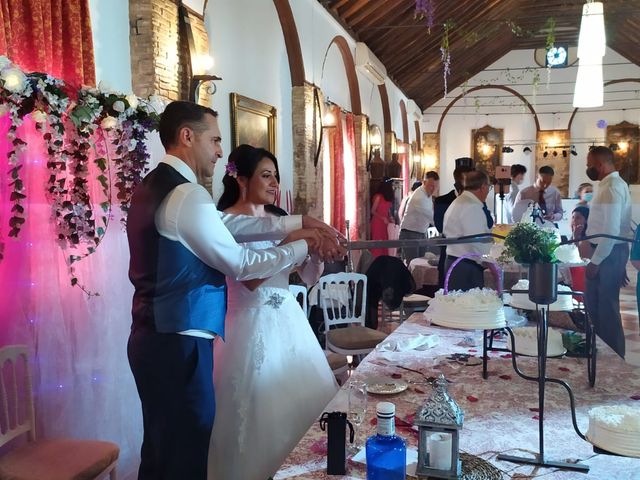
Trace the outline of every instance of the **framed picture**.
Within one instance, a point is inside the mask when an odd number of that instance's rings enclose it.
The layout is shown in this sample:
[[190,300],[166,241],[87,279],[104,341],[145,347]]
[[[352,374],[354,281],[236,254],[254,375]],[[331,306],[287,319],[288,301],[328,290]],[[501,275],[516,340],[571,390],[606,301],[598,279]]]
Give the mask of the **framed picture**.
[[612,145],[616,169],[624,180],[629,184],[640,184],[640,165],[639,146],[636,140],[640,135],[640,130],[638,125],[624,121],[616,125],[607,126],[607,144]]
[[234,148],[242,144],[247,144],[257,147],[265,148],[275,155],[276,143],[276,108],[272,106],[236,93],[230,93],[231,111],[231,125],[232,147]]
[[481,128],[472,130],[471,147],[472,156],[475,167],[481,169],[491,177],[495,176],[495,167],[501,164],[502,158],[502,148],[504,141],[504,130],[494,128],[488,125]]

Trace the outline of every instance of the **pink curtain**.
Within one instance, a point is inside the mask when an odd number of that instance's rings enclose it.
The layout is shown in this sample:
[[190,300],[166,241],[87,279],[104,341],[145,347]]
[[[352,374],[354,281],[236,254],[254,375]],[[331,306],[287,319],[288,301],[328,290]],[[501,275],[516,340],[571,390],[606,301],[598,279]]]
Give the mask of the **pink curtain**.
[[332,202],[332,213],[331,224],[342,233],[346,234],[345,217],[345,209],[344,156],[344,149],[342,119],[342,114],[339,107],[333,105],[332,109],[336,122],[336,127],[332,129],[332,180],[331,185],[332,194],[331,198]]
[[[130,306],[133,289],[127,276],[129,254],[126,236],[119,221],[119,212],[115,211],[107,232],[96,253],[76,264],[77,275],[91,290],[99,292],[100,296],[88,298],[79,288],[71,286],[64,258],[75,251],[62,251],[55,240],[54,228],[51,222],[51,206],[44,193],[47,176],[46,152],[41,133],[36,132],[32,121],[27,119],[17,132],[28,144],[22,172],[26,190],[26,222],[17,240],[7,236],[10,207],[7,189],[7,153],[9,146],[6,138],[9,122],[6,116],[0,119],[0,232],[5,243],[4,258],[0,265],[0,345],[25,344],[29,348],[35,398],[38,438],[61,436],[110,440],[120,445],[121,453],[118,468],[122,479],[132,475],[137,467],[142,429],[140,406],[126,357],[126,345],[131,322]],[[94,198],[99,198],[100,185],[94,180],[92,185]],[[95,172],[90,172],[90,178],[96,179]]]
[[348,150],[349,162],[345,164],[345,168],[349,169],[349,172],[345,172],[345,182],[344,189],[346,206],[345,204],[346,215],[350,220],[350,236],[353,241],[359,239],[358,224],[358,215],[357,217],[358,207],[357,203],[358,197],[358,187],[355,137],[355,126],[354,115],[351,113],[346,113],[345,118],[345,150]]

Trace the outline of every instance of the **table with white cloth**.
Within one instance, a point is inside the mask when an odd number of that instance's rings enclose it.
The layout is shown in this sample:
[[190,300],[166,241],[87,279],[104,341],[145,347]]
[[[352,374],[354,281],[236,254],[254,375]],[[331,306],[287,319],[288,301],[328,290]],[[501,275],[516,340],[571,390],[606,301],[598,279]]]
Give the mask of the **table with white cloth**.
[[[451,383],[447,389],[466,414],[460,437],[460,450],[483,458],[507,473],[505,477],[519,475],[544,475],[544,479],[636,479],[640,477],[640,459],[599,454],[594,454],[592,445],[578,437],[572,426],[568,397],[565,390],[557,385],[547,384],[545,414],[545,454],[548,459],[557,460],[577,459],[591,467],[588,474],[513,464],[496,460],[497,453],[532,456],[538,450],[538,406],[537,383],[522,379],[513,371],[511,354],[503,352],[490,352],[488,380],[482,380],[482,365],[470,365],[452,354],[467,354],[480,358],[483,344],[473,347],[459,345],[465,337],[481,335],[474,332],[428,326],[422,313],[415,313],[386,339],[402,347],[399,352],[376,350],[369,354],[352,374],[352,378],[365,381],[374,376],[401,378],[410,384],[406,391],[393,395],[369,395],[366,418],[358,433],[360,443],[375,432],[374,425],[376,402],[391,401],[396,405],[397,433],[407,440],[408,447],[417,448],[417,431],[411,428],[411,420],[417,409],[428,397],[432,387],[419,383],[442,372]],[[548,358],[546,375],[568,381],[575,393],[578,424],[583,433],[588,429],[588,410],[598,405],[623,404],[640,407],[640,368],[627,364],[606,345],[598,340],[599,363],[602,367],[595,388],[590,388],[587,380],[585,359],[568,357]],[[326,476],[326,445],[327,433],[322,431],[316,421],[282,466],[274,479],[321,479],[326,478],[365,479],[366,467],[349,459],[346,476]],[[346,383],[324,411],[348,411],[348,391]],[[525,373],[536,376],[537,358],[518,356],[518,364]],[[437,335],[439,340],[412,351],[411,339],[421,335]],[[421,374],[405,370],[397,366],[418,370]]]
[[433,260],[423,257],[419,257],[412,260],[409,264],[409,270],[415,282],[417,288],[420,288],[425,285],[438,285],[438,271],[437,258],[433,266]]

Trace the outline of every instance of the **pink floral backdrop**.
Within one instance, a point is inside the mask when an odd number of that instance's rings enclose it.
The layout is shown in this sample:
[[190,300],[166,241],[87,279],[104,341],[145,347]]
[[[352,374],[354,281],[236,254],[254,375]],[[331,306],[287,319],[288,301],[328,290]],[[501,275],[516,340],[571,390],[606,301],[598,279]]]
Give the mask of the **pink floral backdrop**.
[[[71,286],[65,257],[73,253],[73,249],[62,250],[57,241],[50,200],[44,195],[48,176],[46,146],[33,121],[27,120],[18,129],[19,137],[27,142],[27,148],[21,155],[23,162],[22,177],[27,198],[24,204],[26,220],[17,239],[5,237],[13,203],[8,201],[9,196],[6,175],[10,168],[6,154],[12,148],[7,139],[9,117],[0,117],[0,223],[4,237],[4,257],[0,265],[0,345],[23,344],[28,346],[31,357],[38,434],[40,438],[59,436],[111,440],[122,448],[119,466],[120,478],[132,477],[137,467],[142,428],[140,405],[126,357],[126,344],[131,321],[130,304],[133,290],[127,276],[128,262],[128,248],[117,205],[113,205],[112,220],[96,252],[75,265],[75,274],[86,287],[100,295],[90,297],[79,288]],[[101,187],[94,173],[89,175],[89,191],[98,198]]]

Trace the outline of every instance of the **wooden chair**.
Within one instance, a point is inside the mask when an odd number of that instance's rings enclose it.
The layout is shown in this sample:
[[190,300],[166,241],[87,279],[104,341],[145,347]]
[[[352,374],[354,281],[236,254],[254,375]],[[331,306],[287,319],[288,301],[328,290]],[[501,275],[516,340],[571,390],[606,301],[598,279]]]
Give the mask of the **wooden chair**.
[[366,275],[354,273],[336,273],[321,277],[319,283],[319,295],[325,323],[326,349],[344,355],[363,356],[372,350],[388,336],[383,332],[365,327],[367,283]]
[[59,439],[36,440],[34,405],[27,350],[27,346],[16,345],[0,348],[0,447],[23,434],[27,434],[28,442],[24,445],[10,450],[0,458],[0,480],[96,480],[108,476],[112,480],[116,480],[116,466],[119,455],[119,449],[117,445],[110,442],[87,440]]

